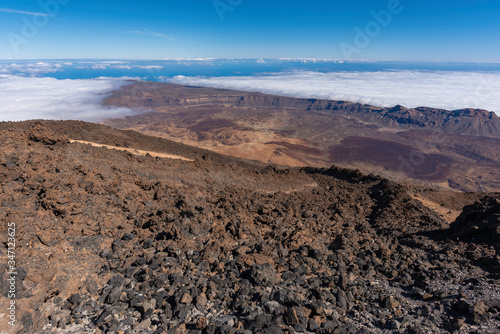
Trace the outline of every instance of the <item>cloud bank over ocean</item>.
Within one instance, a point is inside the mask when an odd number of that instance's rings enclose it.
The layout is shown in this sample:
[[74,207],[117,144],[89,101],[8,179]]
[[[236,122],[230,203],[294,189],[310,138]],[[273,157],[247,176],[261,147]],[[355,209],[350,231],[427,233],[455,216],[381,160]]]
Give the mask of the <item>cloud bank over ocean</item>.
[[128,82],[124,79],[105,78],[99,79],[73,80],[60,80],[44,77],[25,77],[6,74],[0,74],[0,121],[17,121],[35,119],[73,120],[98,121],[113,117],[121,117],[133,114],[132,110],[125,108],[110,108],[102,106],[101,103],[108,93],[121,87]]
[[206,86],[251,91],[296,97],[342,100],[389,107],[399,104],[409,107],[425,106],[451,110],[471,107],[495,111],[500,116],[500,67],[495,64],[447,64],[365,63],[345,63],[336,61],[316,60],[207,59],[197,60],[178,59],[174,60],[73,60],[0,60],[0,121],[35,119],[75,119],[89,121],[100,121],[108,118],[128,116],[134,113],[131,109],[102,107],[101,103],[108,93],[125,85],[128,79],[162,81],[188,85]]
[[494,111],[500,116],[500,72],[473,72],[394,70],[395,71],[353,72],[334,72],[324,73],[313,71],[294,71],[251,76],[195,77],[177,76],[173,78],[162,78],[163,81],[180,84],[204,86],[267,93],[287,96],[309,98],[320,98],[364,103],[378,106],[389,107],[399,104],[408,107],[424,106],[452,110],[466,108],[476,108]]

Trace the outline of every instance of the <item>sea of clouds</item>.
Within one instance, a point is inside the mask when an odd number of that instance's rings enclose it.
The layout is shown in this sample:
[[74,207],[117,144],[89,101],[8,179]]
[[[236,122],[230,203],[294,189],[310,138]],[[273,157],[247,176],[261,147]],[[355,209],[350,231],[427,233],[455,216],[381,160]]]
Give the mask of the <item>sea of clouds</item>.
[[120,117],[133,114],[132,110],[126,108],[106,107],[102,106],[102,101],[111,92],[129,83],[125,78],[105,78],[74,80],[60,80],[48,77],[43,77],[39,75],[54,73],[73,66],[73,62],[7,62],[0,65],[0,121],[19,121],[33,119],[73,120],[98,121],[114,117]]
[[27,77],[11,75],[0,75],[0,121],[17,121],[33,119],[75,120],[98,121],[114,117],[120,117],[131,115],[134,111],[124,108],[104,107],[101,103],[108,93],[127,84],[127,80],[109,78],[81,80],[60,80],[44,77]]
[[[320,72],[306,69],[271,73],[259,73],[249,76],[167,76],[172,62],[93,61],[11,61],[0,62],[0,121],[18,121],[30,119],[44,119],[100,121],[110,118],[130,116],[138,112],[126,108],[104,107],[101,103],[108,94],[130,83],[130,79],[149,79],[182,84],[252,91],[295,97],[332,99],[349,101],[389,107],[399,104],[409,107],[426,106],[451,110],[465,108],[478,108],[493,111],[500,115],[500,71],[441,71],[419,70],[388,70],[378,71]],[[95,79],[67,79],[63,80],[50,77],[55,73],[62,73],[68,70],[82,70],[86,73],[91,73]],[[122,70],[119,75],[131,75],[118,78],[102,77],[104,70]],[[199,66],[199,71],[203,74],[203,68]]]
[[90,71],[95,74],[104,69],[128,69],[158,70],[163,66],[129,64],[129,62],[119,61],[20,61],[0,61],[0,121],[19,121],[33,119],[100,121],[111,118],[133,115],[137,112],[127,108],[110,107],[102,105],[103,100],[111,93],[130,83],[130,80],[136,80],[141,78],[127,76],[118,78],[97,76],[93,79],[68,79],[62,80],[49,77],[54,73],[74,69]]
[[242,90],[296,97],[311,98],[320,98],[364,103],[377,106],[390,107],[400,104],[409,108],[423,106],[452,110],[466,108],[476,108],[494,111],[500,116],[500,72],[472,72],[438,71],[393,70],[395,71],[353,72],[334,72],[324,73],[313,71],[294,71],[251,76],[203,77],[195,77],[177,76],[173,78],[162,78],[163,81],[186,85],[193,85]]

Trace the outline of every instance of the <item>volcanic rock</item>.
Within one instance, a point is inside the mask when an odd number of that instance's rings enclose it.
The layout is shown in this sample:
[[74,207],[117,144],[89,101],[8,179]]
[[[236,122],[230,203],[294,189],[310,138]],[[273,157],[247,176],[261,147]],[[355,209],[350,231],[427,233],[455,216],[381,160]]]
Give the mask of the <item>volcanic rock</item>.
[[[330,333],[391,333],[395,331],[445,333],[455,328],[465,331],[480,328],[493,333],[500,326],[499,280],[494,264],[497,254],[495,239],[486,236],[497,227],[498,194],[453,194],[390,181],[381,177],[332,166],[328,168],[291,168],[238,159],[156,138],[82,122],[35,122],[0,123],[3,149],[0,153],[0,218],[5,223],[0,230],[0,241],[8,246],[8,222],[16,225],[17,306],[16,333],[290,333],[297,332]],[[452,227],[426,202],[429,198],[436,202],[468,205]],[[7,310],[9,286],[1,284],[0,308]],[[8,281],[6,262],[0,265],[1,281]],[[0,330],[5,330],[7,317],[0,319]],[[100,140],[117,148],[99,147]],[[135,151],[139,149],[151,152],[150,157]],[[129,151],[122,150],[125,141]]]

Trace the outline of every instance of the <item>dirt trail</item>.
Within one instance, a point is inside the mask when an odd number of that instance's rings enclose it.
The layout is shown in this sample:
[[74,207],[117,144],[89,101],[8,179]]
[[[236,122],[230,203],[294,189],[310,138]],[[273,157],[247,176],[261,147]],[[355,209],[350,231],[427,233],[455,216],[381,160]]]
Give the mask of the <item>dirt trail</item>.
[[410,194],[412,197],[422,203],[423,205],[439,214],[439,215],[449,223],[453,222],[459,216],[461,212],[457,210],[454,210],[444,206],[440,205],[440,204],[425,198],[417,194],[411,195],[413,194]]
[[141,150],[130,148],[120,147],[91,142],[79,140],[70,140],[71,143],[75,143],[89,144],[95,147],[104,147],[108,149],[114,149],[122,151],[126,151],[131,153],[135,155],[140,155],[144,156],[147,154],[149,154],[154,157],[174,159],[177,159],[187,161],[195,161],[181,156],[170,154],[156,152],[150,151]]

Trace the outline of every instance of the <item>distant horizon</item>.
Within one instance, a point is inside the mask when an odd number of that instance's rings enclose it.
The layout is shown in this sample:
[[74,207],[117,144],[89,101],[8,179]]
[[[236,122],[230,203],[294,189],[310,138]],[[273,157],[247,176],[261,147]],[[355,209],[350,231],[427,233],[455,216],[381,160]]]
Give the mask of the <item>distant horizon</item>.
[[122,57],[100,58],[84,57],[86,58],[0,58],[0,61],[17,60],[55,60],[59,61],[70,60],[80,60],[121,61],[170,61],[183,60],[196,61],[219,60],[260,60],[258,59],[267,60],[311,60],[329,62],[349,62],[351,63],[364,62],[368,63],[373,62],[419,63],[423,64],[427,63],[432,64],[500,64],[500,61],[429,61],[407,60],[374,59],[341,59],[314,57],[233,57],[223,57],[219,58],[207,57],[184,57],[162,58],[126,58]]

